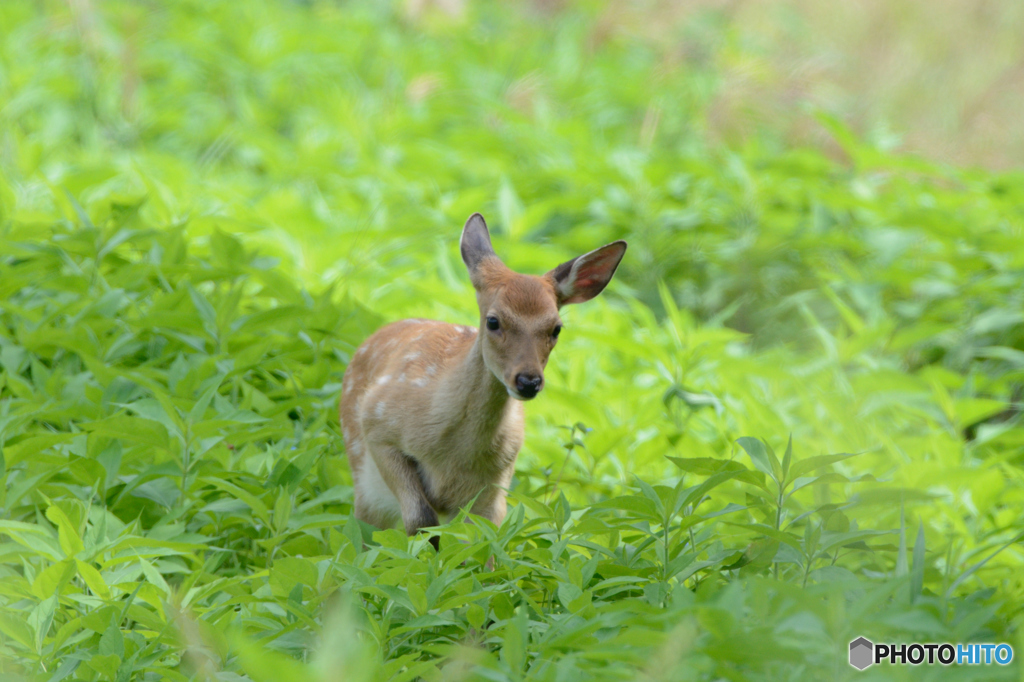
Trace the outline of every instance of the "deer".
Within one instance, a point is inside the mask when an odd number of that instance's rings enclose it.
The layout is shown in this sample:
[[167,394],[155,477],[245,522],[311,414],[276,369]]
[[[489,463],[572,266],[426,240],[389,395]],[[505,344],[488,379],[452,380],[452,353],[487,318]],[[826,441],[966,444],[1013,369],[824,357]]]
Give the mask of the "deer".
[[[419,318],[400,320],[378,329],[356,349],[344,373],[339,411],[345,448],[354,482],[354,517],[380,530],[393,527],[400,521],[410,537],[471,504],[469,511],[500,526],[507,513],[506,498],[519,452],[524,442],[523,403],[537,397],[544,387],[544,368],[564,326],[559,314],[561,306],[585,302],[597,296],[610,282],[627,249],[626,241],[619,240],[563,263],[541,276],[522,274],[507,268],[494,251],[485,219],[477,212],[467,219],[460,237],[460,252],[476,294],[480,325],[472,327]],[[439,538],[434,534],[429,541],[439,550]]]

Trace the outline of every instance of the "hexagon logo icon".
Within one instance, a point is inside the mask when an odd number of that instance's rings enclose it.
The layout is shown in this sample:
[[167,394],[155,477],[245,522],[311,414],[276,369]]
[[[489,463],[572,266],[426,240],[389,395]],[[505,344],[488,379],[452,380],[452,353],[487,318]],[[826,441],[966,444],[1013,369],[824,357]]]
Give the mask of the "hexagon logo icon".
[[863,637],[859,637],[849,643],[849,664],[859,670],[863,670],[873,664],[873,643]]

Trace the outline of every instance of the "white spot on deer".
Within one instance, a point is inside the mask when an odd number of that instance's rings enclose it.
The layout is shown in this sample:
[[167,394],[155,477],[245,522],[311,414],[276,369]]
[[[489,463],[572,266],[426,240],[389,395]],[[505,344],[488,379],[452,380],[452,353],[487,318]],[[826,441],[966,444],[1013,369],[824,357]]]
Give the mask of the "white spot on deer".
[[350,380],[351,381],[344,382],[343,393],[346,394],[350,392],[352,388],[354,381]]
[[351,441],[347,446],[349,452],[356,455],[360,455],[362,452],[362,444],[360,439],[356,438]]
[[425,378],[421,377],[416,379],[412,382],[414,385],[422,387],[427,385],[429,381]]
[[367,345],[362,345],[356,352],[357,355],[362,355],[366,353],[368,349]]
[[386,407],[385,403],[383,401],[379,401],[375,407],[375,416],[379,418],[383,417],[384,412]]
[[397,381],[400,383],[405,383],[406,381],[406,375],[407,374],[403,373],[398,377]]
[[415,342],[421,339],[423,335],[424,334],[420,333],[410,339],[410,343]]
[[419,358],[421,354],[420,352],[414,352],[406,355],[405,358],[406,361],[413,361]]
[[436,365],[429,365],[425,370],[426,375],[431,376],[435,374],[437,369]]
[[471,333],[472,334],[477,334],[479,330],[475,327],[467,327],[467,331]]
[[376,380],[376,384],[381,386],[387,384],[390,380],[391,376],[387,374],[383,375]]
[[369,507],[377,512],[391,516],[397,521],[401,514],[401,505],[390,489],[384,481],[372,456],[364,459],[360,474],[360,481],[363,488],[361,499]]

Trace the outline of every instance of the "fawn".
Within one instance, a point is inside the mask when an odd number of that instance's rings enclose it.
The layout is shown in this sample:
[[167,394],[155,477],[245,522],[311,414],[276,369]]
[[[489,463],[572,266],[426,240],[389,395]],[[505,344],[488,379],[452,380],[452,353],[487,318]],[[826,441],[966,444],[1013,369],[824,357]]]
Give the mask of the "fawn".
[[592,299],[606,287],[626,251],[626,243],[619,240],[562,264],[540,277],[510,271],[495,254],[483,216],[474,213],[467,221],[461,234],[460,251],[475,290],[480,313],[479,329],[423,319],[401,320],[379,329],[358,348],[344,374],[340,411],[345,445],[354,480],[354,511],[357,518],[379,528],[392,527],[400,518],[408,535],[439,523],[439,514],[450,515],[475,499],[471,512],[500,525],[506,515],[506,494],[524,437],[522,401],[534,399],[544,386],[543,371],[562,328],[559,307]]

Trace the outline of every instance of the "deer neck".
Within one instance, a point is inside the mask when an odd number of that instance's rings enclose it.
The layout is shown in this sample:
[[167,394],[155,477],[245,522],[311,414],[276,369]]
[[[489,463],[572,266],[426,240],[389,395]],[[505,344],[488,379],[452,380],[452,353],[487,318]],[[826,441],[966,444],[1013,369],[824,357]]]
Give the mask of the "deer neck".
[[450,379],[458,384],[448,393],[456,398],[451,406],[452,414],[461,425],[482,438],[489,439],[499,427],[510,409],[515,409],[517,403],[510,396],[504,384],[487,368],[483,357],[481,331],[466,355],[457,366]]

